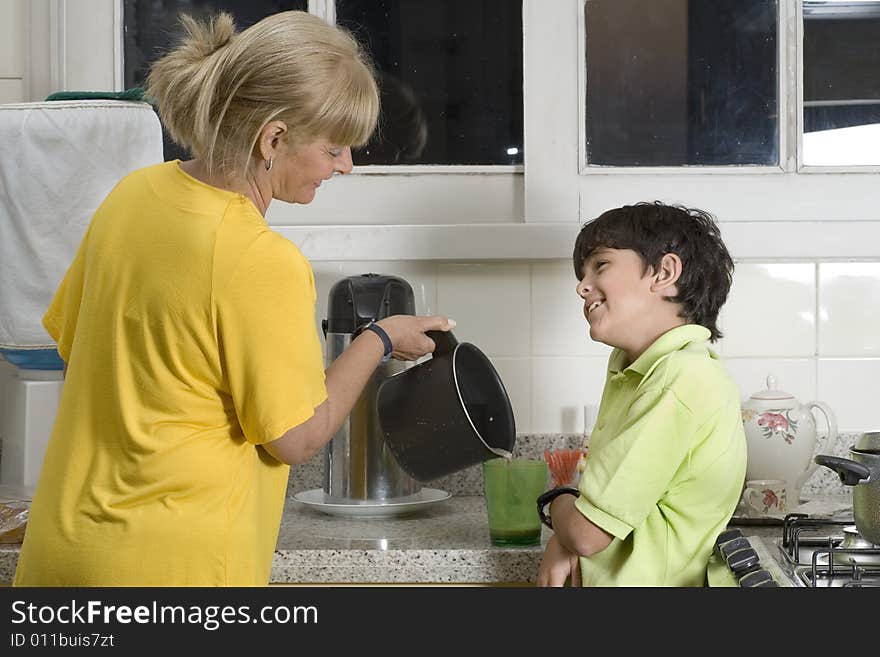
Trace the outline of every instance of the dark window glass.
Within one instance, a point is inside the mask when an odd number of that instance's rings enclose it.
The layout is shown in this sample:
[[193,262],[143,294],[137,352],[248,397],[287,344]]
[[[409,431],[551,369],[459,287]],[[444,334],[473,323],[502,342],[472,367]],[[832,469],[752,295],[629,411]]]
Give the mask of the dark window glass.
[[[212,15],[220,11],[227,11],[234,17],[237,28],[243,30],[268,15],[289,10],[307,10],[308,0],[279,1],[263,0],[124,0],[124,81],[126,88],[144,86],[151,64],[175,45],[180,35],[178,17],[182,12],[196,17]],[[185,160],[192,156],[164,135],[166,161],[177,158]]]
[[880,164],[880,155],[875,147],[880,129],[880,2],[806,1],[803,10],[803,70],[804,164],[816,165]]
[[354,154],[355,164],[413,164],[494,165],[523,163],[522,63],[522,9],[521,0],[338,0],[336,7],[337,23],[353,32],[371,54],[378,68],[383,108],[378,133],[369,144]]
[[622,166],[735,165],[772,165],[778,162],[778,105],[777,0],[592,0],[585,4],[586,36],[586,147],[588,164]]

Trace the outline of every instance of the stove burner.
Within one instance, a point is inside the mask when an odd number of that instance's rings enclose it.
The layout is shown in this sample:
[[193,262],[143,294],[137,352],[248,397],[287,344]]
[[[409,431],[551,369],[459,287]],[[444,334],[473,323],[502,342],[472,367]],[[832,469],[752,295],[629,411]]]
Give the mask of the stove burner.
[[880,547],[863,538],[855,526],[848,526],[843,528],[843,533],[844,537],[840,545],[841,552],[836,552],[832,555],[835,563],[870,565],[880,565]]
[[789,514],[783,522],[783,534],[780,547],[792,573],[802,585],[813,587],[880,587],[880,547],[872,544],[863,538],[852,524],[852,519],[836,520],[808,517],[801,514]]

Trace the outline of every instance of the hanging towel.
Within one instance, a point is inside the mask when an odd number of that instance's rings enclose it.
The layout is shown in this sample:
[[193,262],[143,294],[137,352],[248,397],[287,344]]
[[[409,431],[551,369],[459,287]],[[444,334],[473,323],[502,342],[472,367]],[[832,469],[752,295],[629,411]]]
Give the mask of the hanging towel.
[[162,131],[157,115],[148,103],[117,100],[88,99],[0,105],[0,346],[9,361],[8,350],[55,349],[55,344],[40,323],[55,291],[74,256],[94,211],[119,180],[130,171],[163,161]]

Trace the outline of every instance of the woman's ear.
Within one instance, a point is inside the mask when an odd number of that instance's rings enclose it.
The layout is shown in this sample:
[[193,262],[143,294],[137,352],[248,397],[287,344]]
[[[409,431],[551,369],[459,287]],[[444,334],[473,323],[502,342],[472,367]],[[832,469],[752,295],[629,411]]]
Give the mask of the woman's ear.
[[286,123],[277,119],[266,124],[261,131],[258,145],[258,149],[261,159],[268,160],[275,158],[277,148],[280,141],[286,134],[288,129]]
[[677,295],[677,291],[668,289],[675,286],[682,273],[682,262],[679,256],[673,253],[666,253],[662,257],[658,267],[654,274],[651,289],[654,292],[662,292],[667,291],[673,296]]

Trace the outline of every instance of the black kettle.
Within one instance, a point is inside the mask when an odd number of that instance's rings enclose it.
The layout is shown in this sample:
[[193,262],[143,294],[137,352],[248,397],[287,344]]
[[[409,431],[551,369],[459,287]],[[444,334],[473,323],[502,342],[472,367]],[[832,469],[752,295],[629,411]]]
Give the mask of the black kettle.
[[475,345],[465,342],[459,343],[451,332],[431,331],[425,333],[437,344],[432,358],[384,380],[377,391],[377,414],[385,442],[403,470],[422,483],[453,473],[495,457],[508,457],[513,450],[516,436],[514,417],[509,398],[499,375],[487,357]]

